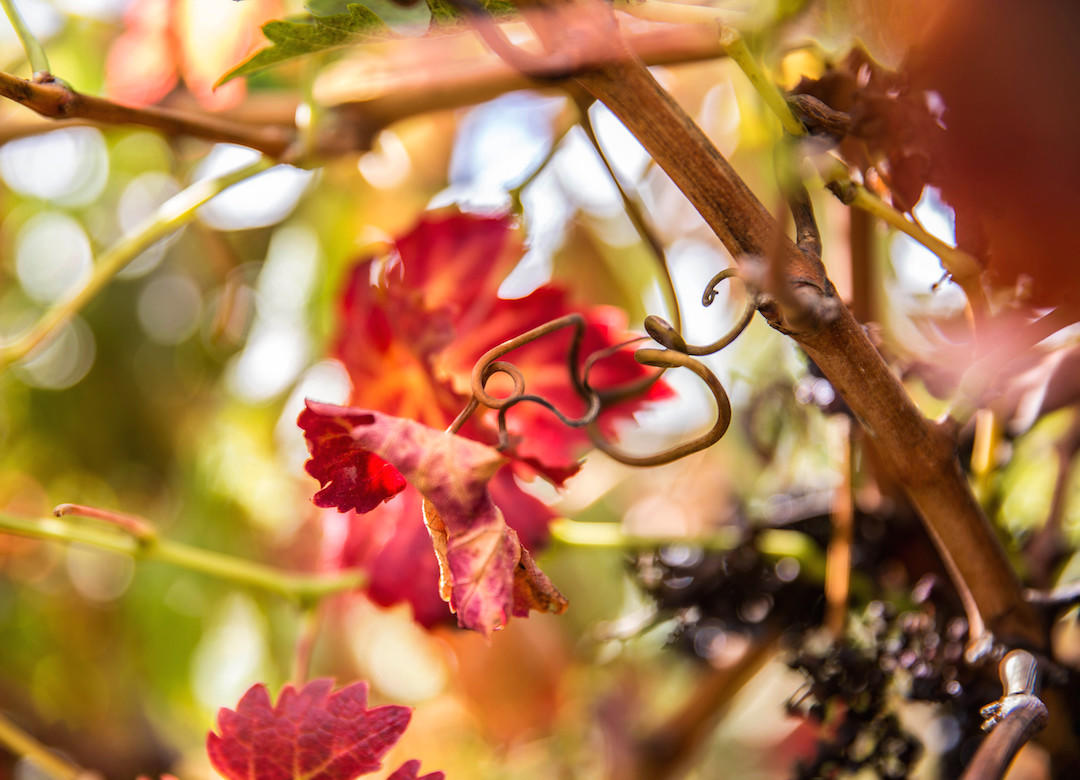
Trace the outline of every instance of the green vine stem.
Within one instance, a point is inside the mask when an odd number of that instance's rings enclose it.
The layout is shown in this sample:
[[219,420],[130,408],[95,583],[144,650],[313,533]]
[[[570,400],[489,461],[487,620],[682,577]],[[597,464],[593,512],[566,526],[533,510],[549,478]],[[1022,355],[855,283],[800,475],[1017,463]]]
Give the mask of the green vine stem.
[[65,760],[35,739],[2,714],[0,714],[0,744],[4,745],[14,754],[26,758],[44,773],[58,780],[83,780],[97,776]]
[[0,532],[64,543],[78,543],[144,560],[164,562],[227,581],[271,592],[305,605],[314,603],[336,593],[363,587],[367,578],[365,573],[357,570],[325,575],[295,573],[225,554],[158,537],[142,539],[120,532],[71,523],[57,518],[29,518],[0,514]]
[[46,76],[51,72],[47,56],[41,44],[33,34],[15,5],[14,0],[0,0],[0,6],[14,29],[25,51],[35,78]]
[[826,186],[844,203],[871,214],[923,245],[938,257],[944,269],[963,290],[976,313],[986,312],[990,306],[980,283],[981,267],[975,258],[957,247],[953,247],[929,233],[918,222],[908,218],[862,185],[851,180],[846,169],[841,163],[836,161],[823,174]]
[[[719,552],[733,550],[745,537],[742,531],[732,528],[718,530],[706,536],[682,537],[667,537],[627,534],[618,523],[577,521],[567,518],[560,518],[551,523],[550,530],[553,539],[569,546],[624,550],[649,550],[670,545],[686,545]],[[762,554],[775,558],[789,557],[796,558],[805,571],[807,578],[813,581],[825,582],[825,556],[812,540],[801,532],[776,528],[770,528],[760,532],[756,538],[755,545]]]
[[272,163],[263,157],[254,163],[217,177],[196,182],[165,202],[133,231],[100,256],[86,284],[77,291],[53,305],[27,332],[0,348],[0,370],[24,357],[67,322],[104,288],[113,277],[148,247],[193,219],[198,208],[229,187],[270,167]]

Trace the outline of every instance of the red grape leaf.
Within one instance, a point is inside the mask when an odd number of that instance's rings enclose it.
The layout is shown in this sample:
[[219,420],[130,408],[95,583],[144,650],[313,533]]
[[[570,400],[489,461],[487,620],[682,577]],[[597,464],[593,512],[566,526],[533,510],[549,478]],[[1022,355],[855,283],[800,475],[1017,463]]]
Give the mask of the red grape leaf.
[[[439,569],[435,557],[430,554],[432,540],[422,520],[422,498],[416,488],[408,485],[395,500],[378,506],[365,514],[350,513],[343,541],[338,548],[332,564],[339,568],[362,568],[370,574],[366,594],[377,604],[388,607],[405,600],[412,605],[415,620],[427,628],[445,621],[450,614],[438,591]],[[487,486],[494,503],[502,510],[509,526],[515,530],[524,548],[536,550],[547,542],[549,524],[553,514],[548,506],[519,488],[508,464],[499,469]]]
[[420,766],[420,761],[413,759],[406,762],[387,778],[387,780],[444,780],[445,774],[441,771],[433,772],[417,778]]
[[428,628],[447,621],[451,613],[438,592],[439,571],[437,561],[431,553],[431,539],[422,519],[422,497],[414,487],[408,486],[396,499],[363,514],[353,512],[348,515],[346,532],[336,551],[331,553],[330,564],[339,568],[361,568],[369,573],[366,594],[374,603],[388,607],[406,600],[412,607],[414,620]]
[[[352,381],[351,405],[411,419],[437,429],[445,429],[469,400],[472,365],[488,348],[574,310],[567,290],[548,284],[517,300],[498,299],[497,289],[523,252],[520,236],[509,217],[470,215],[446,211],[425,215],[414,228],[398,238],[386,258],[363,258],[350,271],[340,300],[339,327],[331,351],[344,365]],[[437,594],[438,570],[432,556],[416,557],[431,542],[421,519],[421,497],[410,487],[397,500],[351,517],[336,559],[343,566],[360,566],[370,573],[368,595],[384,607],[403,600],[411,602],[416,620],[428,627],[447,617],[446,609]],[[507,416],[512,445],[503,452],[509,460],[488,483],[489,494],[525,547],[534,551],[546,542],[553,511],[520,488],[515,478],[539,475],[557,486],[576,473],[588,441],[582,432],[564,426],[548,410],[522,403]],[[572,387],[565,360],[571,333],[565,329],[515,350],[506,357],[524,370],[529,391],[544,395],[569,415],[578,415],[585,408]],[[581,358],[627,339],[625,314],[612,307],[588,307],[583,313],[587,322]],[[626,349],[596,364],[590,376],[592,385],[603,388],[643,379],[649,372]],[[611,436],[616,422],[630,418],[643,402],[671,395],[667,385],[658,381],[643,395],[605,410],[600,419],[602,431]],[[498,441],[491,413],[477,412],[458,434],[490,446]],[[331,501],[333,485],[319,494]],[[368,496],[368,504],[378,503],[378,492]],[[344,504],[344,495],[332,500]]]
[[370,424],[375,421],[373,415],[360,413],[341,407],[336,407],[338,416],[316,414],[307,409],[302,412],[298,423],[305,433],[312,456],[306,463],[306,470],[324,486],[312,499],[320,507],[335,507],[342,511],[353,509],[359,512],[367,512],[379,504],[388,500],[405,488],[405,479],[395,468],[371,452],[357,451],[349,433],[357,426]]
[[[352,425],[347,434],[333,433],[341,444],[352,448],[361,463],[374,453],[395,467],[425,498],[424,515],[440,567],[440,594],[458,616],[459,625],[488,634],[504,625],[511,614],[526,615],[530,608],[561,613],[567,603],[524,551],[513,528],[509,528],[488,490],[488,484],[505,460],[495,449],[457,435],[438,431],[413,421],[373,412],[308,401],[299,421],[315,459],[321,448],[319,439],[328,428]],[[343,491],[338,495],[343,511],[371,501],[371,496],[355,497]],[[336,467],[345,468],[345,456],[335,449]],[[322,464],[309,465],[309,471],[322,470]]]
[[[331,694],[333,682],[327,678],[308,682],[299,691],[286,684],[274,706],[264,684],[256,684],[242,697],[235,711],[222,707],[218,714],[218,733],[211,731],[207,739],[208,755],[215,769],[229,780],[347,780],[380,769],[382,758],[399,739],[411,717],[410,708],[394,705],[367,708],[367,683],[357,682]],[[401,772],[416,771],[402,766]]]
[[1075,3],[1005,3],[988,14],[984,4],[968,0],[945,2],[936,24],[924,26],[905,67],[913,88],[934,91],[944,107],[942,118],[945,129],[928,141],[934,162],[931,181],[940,187],[943,198],[955,210],[957,243],[986,261],[991,282],[1004,287],[1023,281],[1033,304],[1043,306],[1075,301],[1080,294],[1080,276],[1069,259],[1075,252],[1076,215],[1080,207],[1080,190],[1075,183],[1080,165],[1080,148],[1075,137],[1080,115],[1073,76],[1080,67],[1080,6]]

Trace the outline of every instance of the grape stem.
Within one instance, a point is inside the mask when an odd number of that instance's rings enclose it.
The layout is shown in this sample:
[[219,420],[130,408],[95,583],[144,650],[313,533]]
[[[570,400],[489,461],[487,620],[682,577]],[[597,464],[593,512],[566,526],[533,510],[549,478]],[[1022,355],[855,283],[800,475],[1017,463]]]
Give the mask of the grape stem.
[[313,604],[330,595],[363,587],[366,581],[365,572],[353,570],[328,575],[296,573],[218,552],[207,550],[157,536],[139,537],[123,531],[76,524],[57,518],[30,518],[0,514],[0,532],[44,540],[81,544],[143,560],[164,562],[241,585],[268,591],[305,605]]

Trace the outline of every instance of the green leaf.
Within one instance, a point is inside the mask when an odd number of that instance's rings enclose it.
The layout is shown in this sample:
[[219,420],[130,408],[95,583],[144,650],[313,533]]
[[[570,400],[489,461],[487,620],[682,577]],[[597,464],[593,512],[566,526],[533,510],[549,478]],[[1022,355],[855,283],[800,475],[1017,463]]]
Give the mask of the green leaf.
[[[422,0],[416,0],[407,5],[394,0],[359,0],[359,4],[364,6],[386,24],[392,32],[408,37],[425,34],[431,24],[432,14],[428,5]],[[305,4],[306,9],[318,18],[339,14],[346,14],[350,5],[354,4],[354,0],[309,0]]]
[[356,43],[386,39],[394,36],[384,23],[371,11],[359,4],[349,4],[347,13],[324,16],[301,16],[267,22],[262,28],[262,33],[274,44],[257,52],[253,56],[224,75],[218,82],[217,87],[231,80],[304,55],[336,49]]
[[[347,0],[307,0],[305,5],[311,13],[266,23],[262,28],[264,35],[273,43],[227,73],[217,82],[217,87],[231,80],[302,56],[341,48],[354,44],[395,38],[400,33],[408,34],[408,28],[416,29],[417,19],[430,13],[430,29],[453,27],[461,23],[463,17],[448,0],[426,0],[426,9],[415,7],[404,10],[390,18],[389,2],[368,2],[380,10],[378,14],[365,5]],[[500,17],[514,12],[515,8],[511,0],[481,0],[483,6],[492,16]]]

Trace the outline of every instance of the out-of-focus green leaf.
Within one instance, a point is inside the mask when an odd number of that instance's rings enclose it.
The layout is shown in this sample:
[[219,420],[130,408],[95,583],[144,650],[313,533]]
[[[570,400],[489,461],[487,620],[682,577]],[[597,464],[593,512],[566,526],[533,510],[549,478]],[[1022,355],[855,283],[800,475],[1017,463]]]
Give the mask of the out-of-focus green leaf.
[[[274,44],[263,49],[224,75],[218,82],[217,87],[240,76],[244,76],[304,55],[333,50],[354,44],[390,38],[396,35],[391,26],[414,23],[411,10],[404,16],[385,19],[365,5],[337,0],[310,0],[306,5],[311,14],[270,21],[262,27],[263,34]],[[461,22],[461,14],[446,0],[428,0],[427,4],[430,14],[430,28],[454,24]],[[514,11],[514,6],[506,0],[481,0],[487,11],[496,17]]]
[[[430,27],[432,16],[431,8],[421,0],[416,0],[406,5],[393,0],[362,0],[359,4],[365,7],[385,23],[391,31],[406,36],[423,34]],[[306,9],[318,17],[323,17],[348,13],[348,7],[353,4],[352,0],[309,0],[305,4]]]
[[270,21],[262,27],[263,34],[274,44],[257,52],[250,58],[224,75],[218,82],[219,86],[239,76],[246,75],[303,55],[332,50],[356,43],[381,39],[392,35],[386,25],[371,11],[359,4],[350,4],[346,13],[327,16],[309,16]]

